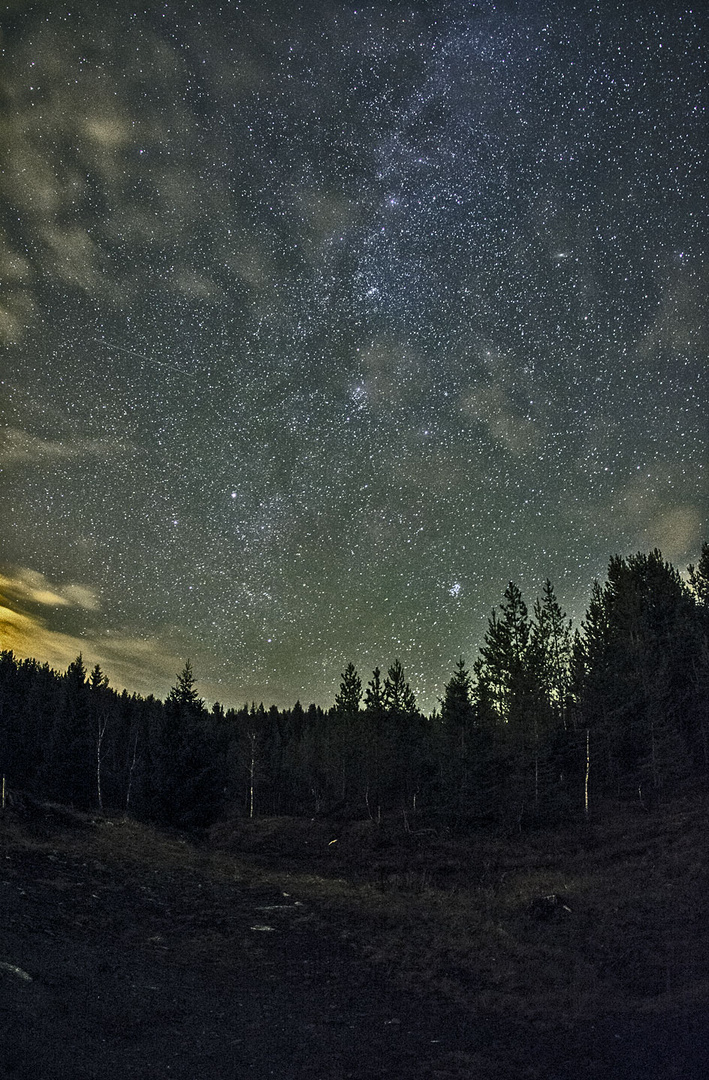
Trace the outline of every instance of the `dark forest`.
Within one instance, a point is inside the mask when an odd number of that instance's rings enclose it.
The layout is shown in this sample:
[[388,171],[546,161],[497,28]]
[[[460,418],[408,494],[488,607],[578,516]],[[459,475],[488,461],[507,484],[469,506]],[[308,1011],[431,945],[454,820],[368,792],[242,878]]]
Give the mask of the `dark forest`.
[[605,584],[595,583],[581,628],[572,629],[548,580],[530,612],[517,586],[510,581],[472,664],[460,658],[433,714],[424,716],[398,659],[365,682],[350,662],[342,673],[340,689],[330,710],[296,704],[286,711],[253,703],[238,709],[204,705],[188,660],[165,702],[112,689],[98,664],[88,672],[81,655],[63,673],[5,650],[0,656],[0,765],[8,801],[17,791],[87,810],[122,814],[161,825],[200,830],[223,818],[283,815],[378,820],[400,814],[405,827],[424,821],[461,831],[486,826],[515,831],[598,816],[620,801],[633,801],[648,810],[674,796],[704,787],[709,777],[709,545],[705,544],[698,564],[682,575],[656,551],[611,559]]

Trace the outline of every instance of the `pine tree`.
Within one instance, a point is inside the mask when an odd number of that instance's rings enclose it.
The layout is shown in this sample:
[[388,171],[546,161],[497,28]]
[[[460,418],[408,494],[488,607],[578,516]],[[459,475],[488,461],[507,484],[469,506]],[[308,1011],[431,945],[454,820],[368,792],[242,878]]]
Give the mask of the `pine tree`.
[[79,653],[75,660],[70,663],[65,674],[65,685],[73,691],[79,690],[85,686],[87,682],[87,674],[83,659],[82,653]]
[[105,752],[105,738],[111,713],[112,698],[106,693],[109,685],[108,679],[102,671],[100,665],[96,663],[88,680],[89,694],[89,706],[92,717],[95,733],[96,783],[96,794],[98,809],[104,811],[103,785],[103,776]]
[[519,589],[512,581],[507,587],[498,613],[493,610],[483,644],[473,668],[476,679],[473,696],[479,712],[481,728],[488,733],[490,769],[490,802],[495,804],[502,819],[510,826],[520,827],[527,816],[539,812],[539,725],[540,691],[533,667],[530,646],[531,626],[526,605]]
[[350,661],[342,674],[339,692],[336,696],[331,718],[331,733],[330,748],[335,760],[334,764],[339,800],[346,801],[366,800],[369,781],[369,771],[367,767],[368,750],[366,734],[367,726],[360,711],[362,696],[362,683],[354,665]]
[[365,706],[367,713],[371,716],[381,719],[384,711],[384,693],[381,678],[381,672],[378,667],[374,669],[372,678],[368,684],[365,693]]
[[62,679],[60,703],[45,749],[45,757],[41,772],[41,783],[44,790],[50,797],[83,808],[88,808],[95,804],[96,782],[96,751],[90,706],[86,669],[81,652],[69,665]]
[[688,569],[688,576],[691,589],[696,602],[709,619],[709,543],[704,542],[698,566],[690,565]]
[[397,658],[389,669],[383,687],[382,699],[385,710],[392,716],[398,718],[411,717],[415,715],[417,710],[415,696],[406,678],[400,661]]
[[384,791],[384,763],[388,758],[389,740],[385,725],[384,689],[381,678],[381,670],[376,667],[366,688],[364,698],[365,704],[363,728],[367,742],[365,801],[370,818],[378,823],[381,819]]
[[200,697],[196,688],[196,682],[189,659],[187,659],[184,668],[177,676],[177,683],[171,689],[166,702],[193,713],[201,713],[204,707],[204,701]]
[[541,689],[545,702],[559,726],[566,728],[572,649],[572,638],[571,623],[559,606],[551,581],[547,579],[544,586],[542,598],[535,601],[534,610],[534,620],[531,627],[530,646],[530,662]]
[[483,644],[473,668],[476,679],[475,697],[483,713],[490,719],[505,723],[509,721],[515,711],[519,712],[524,703],[519,700],[525,682],[527,650],[530,632],[530,626],[527,609],[519,588],[511,581],[505,591],[504,600],[500,607],[500,617],[493,609]]
[[530,700],[526,731],[527,747],[533,771],[533,801],[536,816],[564,813],[573,805],[573,780],[577,767],[575,745],[569,714],[573,641],[571,623],[559,605],[551,582],[548,578],[544,585],[542,597],[535,600],[527,660],[530,677]]
[[609,794],[634,795],[646,805],[660,798],[690,772],[692,734],[688,729],[686,704],[691,694],[692,655],[696,653],[696,627],[691,614],[691,598],[677,571],[655,550],[649,554],[638,553],[625,559],[615,556],[610,560],[606,585],[595,587],[575,657],[577,708],[590,735],[591,761],[597,790]]
[[335,711],[351,717],[359,711],[362,698],[362,683],[354,665],[350,661],[341,676],[340,688],[335,700]]
[[88,683],[91,691],[95,693],[107,689],[109,685],[108,677],[102,672],[100,665],[96,663],[89,676]]
[[458,747],[461,757],[465,756],[466,748],[466,737],[475,722],[475,712],[471,696],[472,681],[462,656],[456,666],[453,676],[444,688],[444,696],[441,700],[441,720],[445,728],[454,733],[453,744]]
[[386,782],[390,803],[402,810],[405,823],[408,823],[408,812],[418,809],[419,797],[426,779],[426,760],[431,757],[426,742],[429,734],[422,716],[418,711],[414,692],[406,679],[400,659],[396,659],[389,669],[382,688],[382,701],[384,709],[384,726],[386,742]]
[[164,822],[184,827],[201,826],[214,815],[220,795],[215,784],[216,768],[211,751],[206,711],[203,700],[198,693],[190,661],[187,660],[163,706],[163,716],[153,734],[152,756],[154,773],[153,784],[157,798],[156,805],[158,818]]
[[441,700],[442,776],[444,791],[460,812],[465,807],[468,790],[471,744],[475,726],[476,714],[472,699],[472,681],[462,656],[456,666],[453,676],[444,688],[444,695]]

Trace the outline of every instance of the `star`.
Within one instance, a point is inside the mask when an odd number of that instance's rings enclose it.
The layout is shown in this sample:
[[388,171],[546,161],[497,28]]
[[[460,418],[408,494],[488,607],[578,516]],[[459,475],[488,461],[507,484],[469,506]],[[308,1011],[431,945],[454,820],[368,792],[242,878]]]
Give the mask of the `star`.
[[15,117],[0,132],[0,191],[9,210],[0,239],[2,385],[6,424],[0,466],[2,573],[13,582],[40,573],[59,596],[101,595],[100,611],[62,604],[56,628],[118,679],[100,648],[107,634],[135,645],[128,690],[164,694],[189,655],[204,690],[225,704],[265,699],[286,707],[302,696],[328,707],[345,664],[385,671],[396,656],[414,673],[420,704],[433,709],[459,655],[472,656],[509,581],[518,583],[531,607],[548,577],[577,626],[610,555],[657,547],[680,568],[698,559],[706,523],[705,274],[706,52],[700,15],[687,9],[632,10],[601,0],[581,34],[578,13],[556,0],[544,7],[446,2],[435,10],[377,3],[355,11],[339,0],[325,0],[317,21],[307,5],[274,8],[264,39],[262,4],[249,0],[217,10],[177,8],[168,20],[122,6],[79,17],[30,5],[3,40],[3,80]]

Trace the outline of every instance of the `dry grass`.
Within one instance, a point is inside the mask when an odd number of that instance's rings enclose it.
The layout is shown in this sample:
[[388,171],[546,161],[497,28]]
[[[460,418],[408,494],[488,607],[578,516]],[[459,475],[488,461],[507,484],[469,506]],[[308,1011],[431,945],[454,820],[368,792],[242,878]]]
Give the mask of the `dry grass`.
[[[663,1011],[709,1000],[709,922],[704,915],[709,883],[706,812],[699,806],[682,806],[656,817],[618,813],[590,831],[577,828],[511,840],[487,835],[469,839],[377,833],[361,826],[342,832],[337,845],[330,845],[331,829],[321,823],[268,820],[217,829],[211,844],[196,845],[133,821],[103,819],[81,823],[58,820],[45,836],[17,825],[26,842],[48,850],[62,845],[86,857],[153,874],[176,874],[275,886],[307,902],[313,912],[405,988],[422,987],[486,1015],[505,1015],[537,1023],[563,1023],[627,1011]],[[546,906],[539,899],[552,895],[563,902]],[[5,817],[6,840],[15,826]]]
[[[683,807],[654,818],[625,812],[594,828],[535,835],[516,841],[486,837],[453,841],[428,837],[376,850],[362,843],[358,854],[344,836],[341,851],[315,873],[289,865],[288,888],[319,906],[369,957],[405,986],[424,986],[460,1004],[529,1020],[573,1023],[575,1019],[632,1011],[662,1011],[709,999],[709,929],[704,913],[709,877],[705,812],[699,807]],[[283,872],[272,868],[259,871],[273,881]],[[559,896],[559,904],[545,906],[540,897]],[[276,826],[268,824],[271,845]]]

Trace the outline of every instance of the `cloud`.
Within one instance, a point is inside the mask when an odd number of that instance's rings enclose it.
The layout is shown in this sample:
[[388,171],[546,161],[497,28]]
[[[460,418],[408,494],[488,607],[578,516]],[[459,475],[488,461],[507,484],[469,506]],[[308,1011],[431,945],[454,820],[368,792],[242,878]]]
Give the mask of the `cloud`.
[[23,613],[0,603],[0,634],[4,648],[21,658],[33,658],[46,663],[56,670],[65,670],[80,652],[88,669],[98,663],[114,688],[127,690],[145,695],[157,693],[164,696],[174,682],[176,673],[184,667],[184,658],[171,653],[159,640],[117,636],[111,640],[92,635],[80,636],[53,630],[43,618]]
[[379,338],[362,351],[361,360],[363,371],[362,384],[369,404],[386,408],[403,408],[418,399],[426,372],[424,360],[415,350],[388,338]]
[[100,605],[97,596],[90,588],[77,584],[71,584],[62,588],[62,594],[66,599],[69,604],[87,610],[95,611],[100,609]]
[[22,603],[53,607],[74,607],[89,611],[99,610],[99,602],[95,591],[85,585],[73,584],[53,586],[44,575],[39,572],[26,568],[18,568],[11,577],[0,573],[0,595]]
[[459,406],[462,413],[471,419],[477,421],[485,426],[491,439],[513,455],[518,456],[539,444],[539,436],[533,421],[520,413],[503,387],[498,382],[470,389],[460,400]]
[[694,552],[699,552],[702,536],[702,516],[695,506],[688,505],[680,505],[663,509],[653,514],[644,531],[643,544],[645,548],[659,547],[665,558],[674,563],[692,557]]
[[11,244],[5,232],[0,229],[0,279],[5,286],[9,282],[27,281],[31,271],[29,260]]
[[99,274],[98,267],[98,249],[86,230],[75,226],[61,226],[52,225],[42,229],[42,236],[47,248],[47,266],[57,279],[67,285],[73,285],[89,292],[98,291]]
[[3,648],[14,652],[17,656],[26,658],[31,657],[49,663],[52,667],[63,669],[85,648],[85,643],[69,635],[49,630],[42,619],[21,613],[8,606],[0,605],[0,634],[3,644]]
[[705,349],[709,341],[709,325],[706,315],[706,279],[689,280],[682,275],[665,290],[655,319],[647,331],[637,344],[637,353],[645,361],[659,353],[666,352],[672,354]]
[[0,466],[7,466],[90,457],[112,457],[119,453],[133,452],[129,443],[112,440],[90,439],[50,440],[30,435],[18,428],[7,428],[0,441]]
[[131,126],[127,116],[122,115],[109,106],[104,106],[103,110],[87,117],[83,124],[83,131],[87,138],[102,151],[111,151],[131,141]]
[[91,664],[98,662],[113,686],[146,695],[153,694],[164,697],[175,682],[176,674],[184,668],[185,656],[177,654],[158,637],[116,636],[103,635],[99,638],[84,641],[84,650],[93,657]]
[[35,302],[32,296],[27,290],[19,289],[7,290],[0,305],[0,343],[7,345],[17,344],[22,340],[26,326],[35,308]]
[[177,269],[170,279],[176,291],[192,300],[204,300],[216,302],[224,298],[223,290],[205,274],[201,274],[188,267],[182,267]]
[[179,656],[158,637],[147,638],[119,634],[111,635],[89,626],[78,633],[55,629],[51,621],[57,617],[57,611],[94,612],[100,607],[93,589],[80,584],[54,585],[43,574],[23,567],[10,574],[0,574],[0,637],[3,649],[12,650],[19,658],[34,658],[62,671],[81,653],[88,668],[99,663],[114,689],[126,689],[146,695],[153,693],[165,695],[175,680],[175,675],[184,666],[184,656]]
[[294,200],[302,224],[301,241],[309,256],[319,262],[325,247],[332,238],[342,237],[362,215],[361,209],[351,200],[338,194],[319,190],[308,189],[299,193]]
[[697,503],[687,498],[687,493],[682,497],[682,475],[666,465],[667,475],[656,491],[650,490],[645,480],[635,479],[622,488],[617,502],[619,521],[627,534],[634,538],[635,547],[646,550],[658,547],[669,562],[680,563],[697,557],[707,525],[706,515]]

